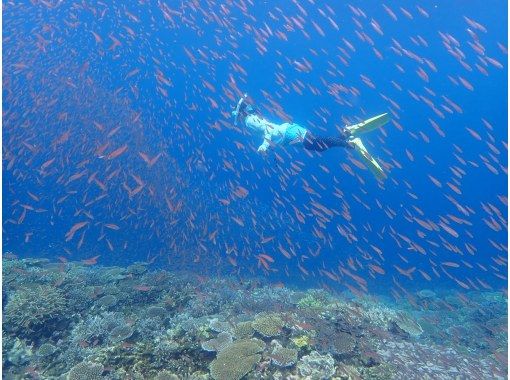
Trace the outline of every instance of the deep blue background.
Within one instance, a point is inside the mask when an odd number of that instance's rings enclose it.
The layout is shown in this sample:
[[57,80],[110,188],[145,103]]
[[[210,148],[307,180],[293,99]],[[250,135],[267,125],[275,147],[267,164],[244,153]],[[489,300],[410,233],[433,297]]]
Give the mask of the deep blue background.
[[[109,3],[4,6],[4,115],[3,119],[4,177],[4,248],[22,256],[64,257],[78,260],[100,255],[99,263],[108,265],[155,259],[153,264],[176,269],[191,267],[205,273],[232,272],[242,276],[267,274],[257,267],[256,255],[264,253],[274,257],[270,279],[289,283],[321,284],[343,289],[319,271],[324,269],[340,277],[340,284],[356,284],[339,266],[371,282],[370,290],[381,291],[399,284],[409,287],[432,287],[416,270],[412,283],[393,267],[421,269],[434,278],[434,285],[458,286],[452,279],[480,288],[477,278],[499,289],[506,283],[493,273],[506,274],[507,238],[507,207],[500,197],[507,196],[507,55],[498,44],[507,49],[506,2],[450,1],[424,6],[430,17],[422,16],[414,3],[398,1],[387,2],[399,20],[394,21],[379,3],[368,7],[366,2],[299,3],[306,15],[291,1],[244,3],[202,3],[182,5],[136,1]],[[276,102],[290,119],[320,134],[335,134],[338,127],[390,110],[403,132],[393,123],[363,138],[371,153],[382,161],[390,177],[381,185],[368,172],[353,166],[350,153],[336,149],[311,157],[298,148],[279,149],[263,158],[255,152],[262,139],[234,126],[228,115],[242,92],[248,92],[254,105],[271,121],[282,121],[272,102]],[[312,199],[337,213],[321,229],[311,211]],[[108,185],[107,197],[89,206],[88,201],[104,193],[90,179],[94,172],[102,180],[119,168],[119,173]],[[457,238],[439,228],[429,232],[414,221],[414,217],[437,224],[442,221],[458,232]],[[126,143],[129,148],[121,157],[111,160],[99,157],[96,149],[108,141],[107,154]],[[90,224],[68,242],[64,236],[73,224],[87,219]],[[449,46],[463,56],[469,72],[447,50],[440,33],[452,36]],[[136,187],[133,173],[144,180],[144,189],[131,199],[123,186]],[[137,153],[164,154],[152,168],[147,166]],[[474,41],[467,29],[473,30],[486,52],[482,57],[467,43]],[[445,116],[440,118],[422,101],[416,101],[411,94],[428,98]],[[446,111],[443,95],[462,107],[462,113]],[[473,92],[447,78],[460,76],[472,83]],[[338,233],[338,226],[349,230],[358,240],[350,243]],[[311,72],[299,72],[295,63],[305,59],[312,64]],[[238,185],[250,191],[244,200],[232,195]],[[278,244],[297,255],[290,261],[279,252]],[[370,274],[369,263],[383,267],[387,274]],[[294,206],[306,214],[306,224],[297,222]],[[502,228],[495,233],[484,221],[493,218]],[[484,26],[487,32],[469,26],[464,15]],[[45,212],[29,210],[20,224],[24,203]],[[70,140],[54,145],[63,132],[70,130]],[[425,249],[421,255],[405,241],[409,239]],[[52,157],[56,159],[45,174],[40,166]],[[70,176],[85,170],[84,177],[66,184]],[[428,84],[416,74],[419,67],[429,75]],[[446,134],[442,138],[428,120],[436,122]],[[353,90],[330,94],[331,85]],[[385,33],[380,36],[370,24],[374,19]],[[374,45],[361,41],[358,34],[367,33]],[[422,59],[418,61],[402,54],[403,48]],[[455,224],[448,214],[464,219],[466,224]],[[484,159],[499,171],[496,176],[485,166]],[[441,262],[458,262],[460,268],[441,266]],[[372,80],[375,90],[363,83],[362,75]],[[493,66],[484,57],[496,59],[504,68]],[[302,186],[306,182],[317,194],[309,195]],[[478,132],[482,141],[473,138],[466,127]],[[259,41],[267,50],[261,55],[254,41]],[[433,185],[429,175],[443,183],[441,189]],[[447,186],[447,181],[463,191],[459,195]],[[104,228],[105,223],[117,223],[119,230]],[[262,237],[275,236],[275,240],[262,245]],[[298,263],[311,274],[306,278],[298,268]],[[414,44],[419,35],[429,46]],[[325,32],[325,38],[313,27],[313,21]],[[94,127],[94,121],[106,126],[103,132]],[[341,169],[346,162],[356,176]],[[331,17],[339,27],[337,31],[324,15]],[[235,267],[226,258],[237,254]],[[313,229],[323,232],[327,239],[318,238]],[[476,249],[474,256],[467,251],[466,243]],[[413,19],[407,18],[399,7],[411,12]],[[123,45],[111,49],[114,37]],[[431,61],[438,70],[434,72],[423,59]],[[299,95],[291,85],[304,85]],[[286,42],[277,37],[276,32],[285,33]],[[474,64],[484,67],[488,75],[481,73]],[[462,208],[457,208],[446,196],[452,197]],[[58,119],[61,112],[67,112],[67,120]],[[292,162],[303,170],[293,173]],[[486,119],[494,129],[488,129],[481,120]],[[242,228],[231,217],[242,218]],[[304,34],[292,19],[304,25]],[[114,137],[106,135],[120,125]],[[217,199],[230,199],[228,207]],[[84,230],[83,245],[76,247]],[[340,215],[347,209],[350,221]],[[310,256],[320,246],[319,257]],[[378,60],[373,47],[384,56]],[[163,16],[171,8],[170,21]],[[102,38],[98,44],[92,31]],[[33,233],[25,244],[25,233]],[[37,202],[27,192],[40,197]]]

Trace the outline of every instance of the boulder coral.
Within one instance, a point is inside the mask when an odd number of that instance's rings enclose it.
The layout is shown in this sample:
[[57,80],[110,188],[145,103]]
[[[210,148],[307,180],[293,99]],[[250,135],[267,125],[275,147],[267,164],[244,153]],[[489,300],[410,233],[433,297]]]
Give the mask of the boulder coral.
[[329,379],[334,375],[335,371],[334,360],[331,355],[321,355],[316,351],[312,351],[310,354],[302,357],[298,364],[298,370],[300,375],[307,379],[314,380],[318,380]]

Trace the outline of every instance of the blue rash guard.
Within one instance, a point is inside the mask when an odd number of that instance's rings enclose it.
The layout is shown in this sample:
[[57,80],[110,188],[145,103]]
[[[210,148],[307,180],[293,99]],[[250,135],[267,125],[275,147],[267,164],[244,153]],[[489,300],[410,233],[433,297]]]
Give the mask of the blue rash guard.
[[287,145],[295,141],[303,141],[308,131],[306,128],[304,128],[297,124],[291,123],[286,123],[278,124],[272,123],[261,117],[255,114],[248,114],[244,120],[246,127],[263,133],[264,140],[258,149],[258,152],[265,152],[271,144],[274,145]]

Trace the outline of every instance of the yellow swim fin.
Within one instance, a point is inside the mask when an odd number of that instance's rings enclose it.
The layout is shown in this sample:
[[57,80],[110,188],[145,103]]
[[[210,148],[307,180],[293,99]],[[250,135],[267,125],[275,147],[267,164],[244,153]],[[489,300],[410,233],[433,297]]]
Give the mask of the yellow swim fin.
[[363,162],[376,177],[378,180],[383,180],[386,176],[383,170],[376,160],[369,154],[363,143],[360,138],[356,138],[348,140],[353,144],[355,149],[358,153]]
[[352,136],[356,136],[364,133],[369,132],[383,126],[390,121],[390,117],[388,113],[386,113],[373,117],[362,122],[351,126],[344,127],[350,132]]

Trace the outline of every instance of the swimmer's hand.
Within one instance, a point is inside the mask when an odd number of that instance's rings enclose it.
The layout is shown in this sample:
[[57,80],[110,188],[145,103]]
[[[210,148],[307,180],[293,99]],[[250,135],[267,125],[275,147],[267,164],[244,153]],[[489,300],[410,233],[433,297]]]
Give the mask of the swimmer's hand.
[[265,154],[267,152],[268,146],[265,144],[263,144],[259,146],[257,150],[258,153]]

